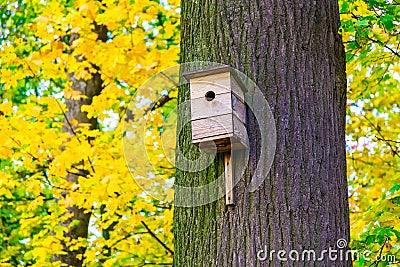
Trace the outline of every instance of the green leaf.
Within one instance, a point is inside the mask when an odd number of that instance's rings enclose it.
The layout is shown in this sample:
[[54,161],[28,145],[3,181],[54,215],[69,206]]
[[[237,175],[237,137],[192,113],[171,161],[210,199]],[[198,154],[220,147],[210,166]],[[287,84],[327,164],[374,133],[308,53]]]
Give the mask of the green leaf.
[[394,16],[390,15],[385,15],[380,18],[380,21],[385,27],[388,31],[392,31],[392,30],[394,27],[394,22],[393,24],[394,18]]
[[371,244],[374,242],[375,242],[375,240],[376,236],[374,235],[369,235],[366,239],[366,245],[370,245]]
[[390,194],[394,194],[396,192],[400,190],[400,185],[398,182],[396,185],[392,187],[389,191]]
[[346,53],[346,61],[348,62],[354,58],[354,57],[353,53]]
[[392,232],[396,235],[397,239],[400,239],[400,232],[394,229],[392,229]]
[[400,205],[400,196],[396,197],[389,199],[391,200],[393,204]]
[[357,20],[358,21],[354,24],[357,26],[361,27],[365,27],[369,25],[369,20],[364,18],[365,19]]
[[343,13],[347,13],[348,11],[349,6],[349,2],[343,2],[342,6],[341,4],[340,12]]

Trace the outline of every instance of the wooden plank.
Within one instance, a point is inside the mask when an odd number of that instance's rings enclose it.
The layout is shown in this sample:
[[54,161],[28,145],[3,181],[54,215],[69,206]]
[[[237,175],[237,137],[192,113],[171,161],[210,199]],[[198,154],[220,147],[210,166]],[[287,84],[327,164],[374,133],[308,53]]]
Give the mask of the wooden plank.
[[216,95],[218,94],[229,93],[231,90],[230,86],[231,82],[230,72],[221,73],[193,79],[190,81],[190,85],[191,99],[204,98],[205,94],[209,91],[213,91]]
[[232,94],[232,101],[233,113],[239,118],[242,123],[246,124],[246,108],[244,102],[243,102],[234,94]]
[[234,188],[233,179],[234,175],[233,170],[231,159],[231,153],[227,151],[224,155],[224,163],[225,183],[226,203],[226,205],[234,205],[234,197],[233,186]]
[[219,152],[217,153],[230,152],[236,150],[241,150],[247,148],[243,144],[233,137],[227,137],[225,138],[219,139],[211,141],[195,140],[194,143],[196,145],[203,151],[207,153],[212,153]]
[[233,135],[235,139],[245,147],[247,147],[249,146],[249,142],[248,138],[247,129],[244,123],[243,124],[237,116],[234,116],[233,119],[234,128],[234,132]]
[[240,85],[239,84],[236,79],[232,77],[231,80],[231,89],[234,94],[243,102],[245,102],[244,99],[244,91],[246,91],[247,90]]
[[188,81],[198,78],[223,73],[230,73],[231,76],[236,83],[241,89],[242,91],[246,92],[247,90],[245,83],[242,81],[242,77],[237,70],[234,69],[228,65],[217,65],[219,66],[214,66],[202,69],[195,70],[182,73],[182,76]]
[[233,112],[244,124],[246,121],[246,111],[245,104],[239,99],[234,95],[230,93],[216,95],[215,100],[209,101],[204,97],[191,100],[191,120],[196,120],[201,119],[228,114]]
[[227,65],[219,65],[210,67],[207,68],[190,71],[185,72],[181,75],[184,77],[189,81],[195,78],[202,77],[206,76],[220,73],[229,72],[231,71],[231,67]]
[[202,119],[221,115],[228,114],[232,114],[232,100],[231,93],[227,93],[223,94],[217,94],[214,100],[209,101],[204,97],[191,100],[191,119],[194,120]]
[[226,134],[218,135],[218,137],[216,140],[216,136],[211,136],[197,139],[193,139],[193,143],[197,144],[200,143],[214,143],[219,144],[226,143],[225,139],[227,139],[229,141],[230,138],[233,137],[233,133],[228,133]]
[[248,139],[246,126],[241,121],[235,114],[232,119],[232,114],[228,114],[220,116],[192,121],[192,142],[198,146],[202,142],[201,148],[205,151],[213,152],[216,145],[218,152],[222,152],[234,150],[240,150],[248,147],[249,142]]
[[228,114],[219,116],[202,119],[191,121],[192,129],[192,140],[200,139],[208,137],[213,137],[212,140],[219,139],[219,135],[233,134],[233,125],[232,114]]

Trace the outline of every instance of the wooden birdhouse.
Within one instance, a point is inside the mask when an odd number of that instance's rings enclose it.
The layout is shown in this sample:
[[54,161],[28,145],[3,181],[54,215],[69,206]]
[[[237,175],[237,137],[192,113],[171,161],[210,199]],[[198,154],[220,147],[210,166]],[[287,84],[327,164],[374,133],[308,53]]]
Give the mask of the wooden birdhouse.
[[232,165],[231,151],[243,149],[248,147],[248,139],[246,129],[246,110],[244,96],[246,89],[234,71],[228,66],[219,66],[185,73],[182,74],[190,83],[191,118],[192,134],[192,142],[200,147],[203,151],[220,152],[224,153],[225,184],[226,196],[226,204],[232,206],[234,203],[234,196],[233,192],[234,182],[234,169]]
[[243,149],[248,146],[248,140],[246,130],[246,110],[244,102],[244,94],[246,89],[234,72],[229,66],[220,66],[184,73],[183,75],[190,83],[192,142],[200,147],[203,151],[215,151],[215,146],[218,152],[225,152]]

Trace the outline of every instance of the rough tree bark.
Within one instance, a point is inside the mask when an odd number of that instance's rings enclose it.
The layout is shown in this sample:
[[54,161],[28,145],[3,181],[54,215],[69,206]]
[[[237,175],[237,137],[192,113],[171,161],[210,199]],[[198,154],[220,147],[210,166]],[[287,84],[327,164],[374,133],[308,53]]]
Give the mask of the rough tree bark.
[[[74,135],[74,131],[77,126],[72,126],[70,122],[75,119],[79,124],[84,123],[90,124],[91,129],[98,129],[98,124],[97,119],[93,118],[89,119],[86,112],[82,112],[81,109],[83,105],[91,105],[93,97],[100,94],[102,90],[102,80],[99,73],[92,74],[92,78],[88,80],[77,80],[72,72],[69,76],[72,83],[72,89],[87,97],[87,98],[78,100],[66,99],[66,104],[67,110],[65,114],[63,131]],[[88,229],[91,213],[84,213],[85,209],[80,208],[76,206],[70,206],[67,212],[71,213],[74,215],[69,219],[61,224],[69,228],[65,236],[71,238],[71,240],[88,237]],[[64,255],[55,255],[53,259],[55,261],[60,261],[71,266],[77,267],[82,266],[84,258],[77,259],[77,255],[83,255],[87,247],[81,247],[75,250],[70,250],[66,244],[63,244],[64,250],[68,253]],[[73,174],[68,174],[66,178],[70,183],[77,183],[79,176],[86,177],[89,173],[86,167],[80,171],[73,170]],[[98,34],[98,40],[105,42],[107,39],[107,27],[95,25],[94,32]],[[78,220],[80,224],[73,226],[69,226],[74,220]],[[83,162],[76,164],[76,168],[84,167]],[[79,35],[73,35],[72,40],[79,38]],[[90,142],[90,140],[82,140],[85,141]]]
[[[337,1],[281,0],[188,0],[182,1],[181,38],[181,62],[200,61],[210,61],[228,64],[244,73],[254,81],[266,96],[275,118],[277,131],[277,147],[273,166],[261,187],[253,193],[249,193],[248,184],[257,159],[257,144],[260,138],[254,130],[257,126],[252,114],[248,114],[249,133],[251,137],[250,167],[235,189],[236,201],[233,209],[225,207],[225,198],[204,206],[192,208],[175,207],[174,221],[175,249],[173,266],[352,266],[350,261],[330,261],[328,257],[321,261],[279,262],[275,254],[272,261],[261,261],[257,259],[257,252],[266,248],[268,254],[271,250],[300,251],[313,249],[318,253],[330,247],[335,250],[337,239],[349,239],[349,232],[345,148],[346,79],[345,68],[345,55],[340,35],[338,34],[339,14]],[[223,168],[223,158],[219,156],[207,170],[196,173],[177,171],[176,184],[194,186],[213,180]],[[188,155],[195,154],[195,149],[191,144],[191,132],[188,128],[179,138],[180,145]],[[180,103],[188,99],[188,88],[183,87],[179,94]]]

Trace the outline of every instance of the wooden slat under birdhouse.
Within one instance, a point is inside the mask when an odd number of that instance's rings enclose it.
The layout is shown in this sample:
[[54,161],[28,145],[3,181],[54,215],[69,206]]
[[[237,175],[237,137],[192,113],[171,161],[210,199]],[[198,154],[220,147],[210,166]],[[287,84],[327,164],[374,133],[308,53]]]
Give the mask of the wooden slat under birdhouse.
[[234,178],[233,170],[231,154],[230,152],[226,152],[224,155],[224,159],[225,185],[226,201],[226,205],[233,205],[234,203],[234,196],[233,191],[234,183],[233,176]]

